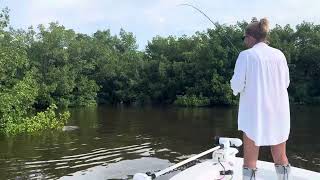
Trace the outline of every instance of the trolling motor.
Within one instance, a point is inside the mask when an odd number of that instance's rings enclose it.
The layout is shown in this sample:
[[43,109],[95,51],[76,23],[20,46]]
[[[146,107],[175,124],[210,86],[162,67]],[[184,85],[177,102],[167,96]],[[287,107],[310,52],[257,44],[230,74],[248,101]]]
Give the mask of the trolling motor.
[[151,178],[153,177],[145,173],[138,173],[133,176],[133,180],[151,180],[156,178],[157,177]]
[[151,180],[156,178],[155,176],[154,178],[150,175],[148,175],[149,173],[148,174],[144,173],[138,173],[134,175],[133,180]]
[[[224,171],[220,171],[220,175],[232,175],[233,173],[232,166],[233,168],[235,156],[238,152],[239,151],[231,146],[238,147],[242,145],[242,141],[241,140],[237,138],[233,138],[215,137],[215,142],[218,146],[215,147],[199,154],[183,161],[156,173],[138,173],[134,175],[133,180],[152,180],[164,174],[196,159],[212,152],[212,156],[213,162],[217,164],[217,165],[220,164],[224,167]],[[223,166],[222,163],[226,163],[227,165],[228,166]]]
[[233,147],[239,147],[242,145],[242,141],[240,139],[236,138],[232,138],[216,137],[216,145],[220,146],[220,149],[215,151],[212,153],[212,157],[213,161],[218,162],[228,162],[233,161],[233,160],[235,156],[239,151],[235,148]]
[[[220,171],[220,175],[233,175],[233,168],[235,164],[235,159],[236,155],[239,151],[235,148],[233,147],[239,147],[242,145],[242,141],[240,139],[236,138],[230,138],[216,137],[216,145],[217,143],[220,147],[221,148],[217,150],[212,153],[212,160],[214,163],[219,164],[222,166],[224,170],[222,171]],[[225,166],[221,165],[224,164],[225,164]]]

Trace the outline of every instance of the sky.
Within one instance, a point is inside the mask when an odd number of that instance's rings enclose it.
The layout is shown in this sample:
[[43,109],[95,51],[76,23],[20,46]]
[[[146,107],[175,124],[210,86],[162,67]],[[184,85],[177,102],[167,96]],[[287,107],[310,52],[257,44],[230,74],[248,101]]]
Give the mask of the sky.
[[187,3],[196,6],[207,14],[213,21],[229,25],[234,24],[238,21],[250,21],[253,16],[259,19],[265,17],[269,19],[272,28],[277,24],[283,26],[289,23],[292,27],[304,21],[320,24],[320,0],[0,0],[0,8],[8,7],[10,10],[10,23],[12,27],[25,29],[31,25],[35,27],[40,24],[47,24],[51,22],[58,22],[66,27],[74,30],[80,33],[92,34],[98,30],[103,30],[110,29],[112,34],[118,34],[121,28],[128,32],[132,32],[135,36],[140,49],[144,49],[148,41],[157,35],[164,36],[175,35],[173,36],[191,35],[198,31],[202,31],[214,26],[203,16],[190,7],[186,6],[179,6],[179,4]]

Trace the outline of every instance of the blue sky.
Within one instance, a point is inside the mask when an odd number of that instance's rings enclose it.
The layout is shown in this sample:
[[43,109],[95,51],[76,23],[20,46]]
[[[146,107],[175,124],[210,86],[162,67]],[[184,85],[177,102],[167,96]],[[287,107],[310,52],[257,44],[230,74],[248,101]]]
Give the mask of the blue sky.
[[11,20],[11,26],[24,29],[31,25],[36,26],[39,24],[48,24],[49,22],[56,21],[68,28],[74,29],[77,32],[91,34],[99,30],[110,29],[113,34],[118,34],[121,27],[128,32],[133,32],[139,45],[139,49],[143,49],[147,42],[157,35],[164,36],[173,35],[180,36],[183,34],[191,35],[195,32],[204,30],[212,26],[209,21],[200,14],[191,8],[177,5],[183,3],[188,3],[196,6],[201,9],[214,21],[225,24],[234,24],[238,21],[244,20],[249,21],[254,15],[258,18],[267,17],[270,21],[272,27],[276,24],[284,25],[287,24],[294,26],[304,21],[313,22],[320,25],[320,0],[215,0],[13,0],[0,0],[0,8],[9,7]]

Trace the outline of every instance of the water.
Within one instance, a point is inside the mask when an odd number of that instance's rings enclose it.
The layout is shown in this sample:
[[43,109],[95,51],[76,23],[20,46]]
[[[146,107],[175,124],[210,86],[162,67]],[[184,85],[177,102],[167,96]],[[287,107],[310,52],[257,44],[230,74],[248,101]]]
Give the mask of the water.
[[[236,119],[237,115],[237,108],[224,107],[206,108],[170,108],[148,107],[144,108],[110,107],[96,107],[92,108],[83,108],[71,109],[72,115],[69,125],[80,127],[69,131],[59,132],[45,132],[40,135],[28,136],[20,136],[12,138],[0,137],[0,179],[111,179],[109,180],[131,179],[134,173],[159,170],[213,147],[213,140],[215,135],[234,137],[241,137],[241,133],[237,131]],[[292,128],[287,150],[290,162],[294,166],[320,172],[320,133],[319,128],[320,106],[295,106],[291,108]],[[263,146],[260,153],[260,160],[272,161],[269,148]],[[164,180],[178,172],[173,172],[161,178]],[[240,157],[242,153],[240,148]]]

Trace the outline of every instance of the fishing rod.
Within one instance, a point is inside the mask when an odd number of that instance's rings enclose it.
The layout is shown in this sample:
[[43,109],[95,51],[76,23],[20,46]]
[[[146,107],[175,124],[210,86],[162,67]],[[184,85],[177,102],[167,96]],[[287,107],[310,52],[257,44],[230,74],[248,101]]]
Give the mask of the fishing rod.
[[[212,21],[209,16],[208,16],[200,9],[193,5],[186,3],[182,3],[184,4],[180,4],[177,6],[188,6],[196,10],[204,16],[213,24],[215,28],[218,28],[217,24]],[[241,52],[239,50],[231,41],[227,36],[226,36],[223,37],[227,39],[227,40],[237,52],[237,53]],[[223,36],[219,33],[218,32],[219,36]]]
[[217,146],[213,148],[203,152],[197,155],[187,159],[174,165],[167,168],[165,168],[165,169],[155,173],[138,173],[134,175],[133,180],[151,180],[156,179],[156,178],[165,174],[179,167],[197,159],[201,157],[217,150],[221,148],[220,146]]

